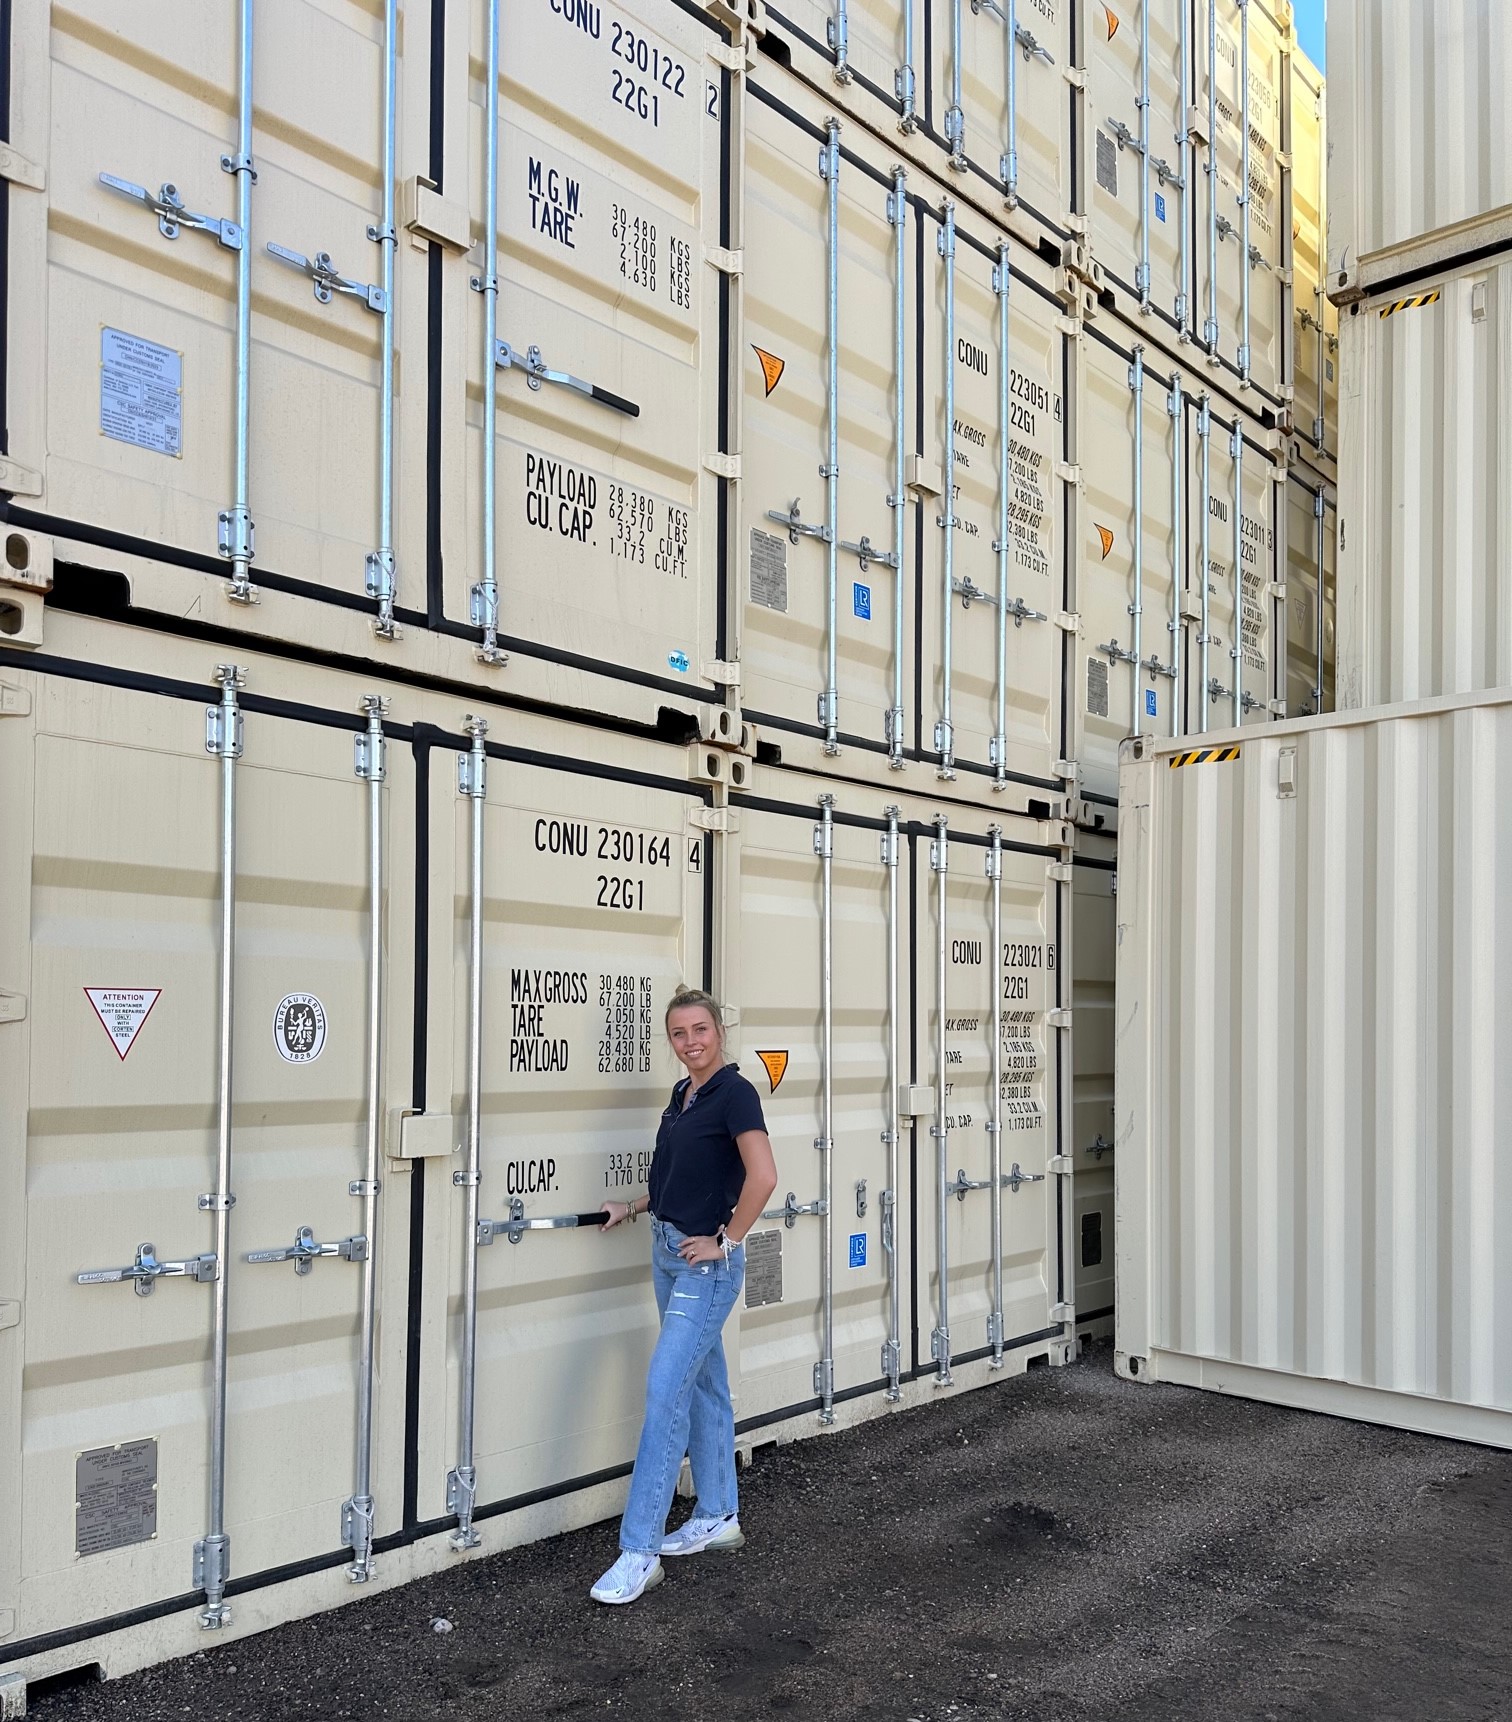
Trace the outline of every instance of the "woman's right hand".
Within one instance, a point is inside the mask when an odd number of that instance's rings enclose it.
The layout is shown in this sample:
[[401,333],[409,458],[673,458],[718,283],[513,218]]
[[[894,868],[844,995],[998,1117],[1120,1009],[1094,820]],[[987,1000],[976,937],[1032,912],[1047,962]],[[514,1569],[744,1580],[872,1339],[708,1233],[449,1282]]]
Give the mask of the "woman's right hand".
[[609,1216],[602,1229],[606,1232],[627,1221],[630,1216],[630,1204],[605,1200],[600,1211]]

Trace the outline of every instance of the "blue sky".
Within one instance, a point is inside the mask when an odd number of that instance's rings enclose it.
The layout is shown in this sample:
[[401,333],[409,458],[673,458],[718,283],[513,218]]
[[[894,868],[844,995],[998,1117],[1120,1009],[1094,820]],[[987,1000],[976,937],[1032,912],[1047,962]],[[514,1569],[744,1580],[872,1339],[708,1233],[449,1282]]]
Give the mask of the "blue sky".
[[1325,71],[1325,31],[1324,24],[1326,0],[1295,0],[1294,9],[1296,27],[1300,45],[1309,58],[1321,69]]

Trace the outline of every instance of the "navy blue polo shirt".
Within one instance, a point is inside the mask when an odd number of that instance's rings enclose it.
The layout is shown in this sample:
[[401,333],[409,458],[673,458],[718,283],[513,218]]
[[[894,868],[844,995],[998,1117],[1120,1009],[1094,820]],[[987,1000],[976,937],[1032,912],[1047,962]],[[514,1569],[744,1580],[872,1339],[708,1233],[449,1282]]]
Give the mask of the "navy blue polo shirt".
[[691,1078],[686,1077],[675,1085],[670,1103],[661,1118],[648,1183],[650,1212],[690,1236],[712,1236],[730,1219],[743,1187],[746,1172],[735,1139],[743,1132],[766,1129],[759,1093],[734,1064],[725,1064],[708,1078],[684,1110],[683,1101]]

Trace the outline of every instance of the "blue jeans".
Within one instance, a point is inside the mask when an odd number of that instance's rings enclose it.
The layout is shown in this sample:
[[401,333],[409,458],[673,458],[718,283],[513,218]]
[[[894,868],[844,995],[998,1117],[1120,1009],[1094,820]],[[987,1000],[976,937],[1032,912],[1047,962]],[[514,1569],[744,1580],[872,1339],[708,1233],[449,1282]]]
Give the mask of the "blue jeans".
[[734,1248],[729,1259],[689,1266],[677,1252],[685,1236],[668,1222],[652,1220],[653,1286],[662,1323],[647,1377],[646,1411],[619,1540],[622,1551],[659,1554],[684,1453],[690,1457],[699,1515],[720,1517],[737,1512],[733,1413],[721,1330],[740,1292],[744,1276],[744,1247]]

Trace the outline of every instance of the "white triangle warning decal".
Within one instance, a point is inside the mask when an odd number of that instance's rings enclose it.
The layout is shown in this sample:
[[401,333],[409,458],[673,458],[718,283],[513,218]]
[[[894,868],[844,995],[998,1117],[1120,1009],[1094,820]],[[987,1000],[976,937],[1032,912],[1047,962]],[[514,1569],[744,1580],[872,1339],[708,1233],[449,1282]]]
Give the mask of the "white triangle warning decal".
[[161,988],[84,988],[90,1003],[116,1050],[119,1058],[124,1061],[148,1016],[161,995]]

